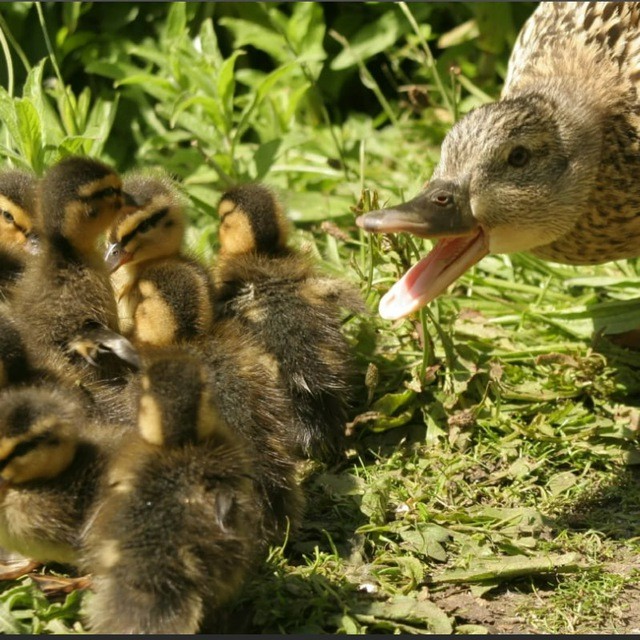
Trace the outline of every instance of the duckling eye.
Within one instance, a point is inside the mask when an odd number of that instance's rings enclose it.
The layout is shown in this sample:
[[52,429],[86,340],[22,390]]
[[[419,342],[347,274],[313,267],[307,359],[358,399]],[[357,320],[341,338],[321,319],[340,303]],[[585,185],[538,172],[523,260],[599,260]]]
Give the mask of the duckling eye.
[[7,222],[12,223],[14,222],[14,218],[12,214],[8,211],[6,210],[2,210],[2,213],[3,217]]
[[528,162],[530,158],[530,153],[525,147],[521,146],[515,146],[510,153],[508,159],[508,163],[513,167],[519,168],[525,166]]

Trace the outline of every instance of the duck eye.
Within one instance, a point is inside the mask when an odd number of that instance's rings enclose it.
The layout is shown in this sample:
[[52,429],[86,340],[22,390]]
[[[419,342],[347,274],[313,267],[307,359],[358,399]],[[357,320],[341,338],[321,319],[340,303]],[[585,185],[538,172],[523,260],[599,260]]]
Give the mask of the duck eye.
[[517,167],[517,168],[525,166],[528,162],[530,158],[530,153],[525,147],[521,146],[515,146],[510,153],[508,159],[508,163],[513,167]]
[[12,223],[14,222],[14,218],[12,214],[8,211],[3,209],[2,214],[4,218],[7,222]]

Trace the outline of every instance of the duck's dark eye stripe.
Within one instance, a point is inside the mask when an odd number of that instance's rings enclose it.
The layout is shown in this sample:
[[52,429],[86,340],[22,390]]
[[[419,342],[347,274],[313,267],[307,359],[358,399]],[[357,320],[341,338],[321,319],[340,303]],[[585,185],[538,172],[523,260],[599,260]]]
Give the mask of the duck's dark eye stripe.
[[155,226],[169,213],[169,208],[167,207],[161,209],[148,218],[144,219],[140,224],[122,238],[120,242],[121,246],[126,247],[129,242],[139,233],[143,233]]
[[82,196],[78,198],[83,202],[89,202],[101,199],[109,196],[118,195],[118,196],[122,194],[121,188],[111,187],[106,187],[91,194],[87,196]]
[[16,458],[23,456],[39,446],[43,443],[47,442],[48,446],[58,444],[58,439],[53,437],[49,434],[42,434],[18,444],[14,448],[4,459],[0,460],[0,471],[2,471],[10,462]]

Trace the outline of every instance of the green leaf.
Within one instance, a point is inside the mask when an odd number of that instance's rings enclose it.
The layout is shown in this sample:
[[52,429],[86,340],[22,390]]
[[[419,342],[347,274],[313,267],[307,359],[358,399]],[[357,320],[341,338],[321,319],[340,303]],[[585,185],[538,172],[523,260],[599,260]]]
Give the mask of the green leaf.
[[15,100],[15,106],[19,135],[19,143],[23,154],[36,173],[40,173],[43,169],[43,150],[42,129],[40,119],[36,108],[28,97]]
[[447,553],[441,543],[447,541],[451,537],[449,532],[444,528],[434,524],[419,524],[415,528],[403,530],[398,533],[403,541],[402,547],[420,555],[427,556],[441,562],[445,562],[447,558]]
[[0,601],[0,632],[11,635],[16,634],[26,634],[30,633],[30,629],[25,625],[19,622],[6,603]]
[[367,621],[386,620],[397,622],[419,623],[427,627],[430,632],[436,634],[451,634],[453,630],[451,622],[446,613],[433,603],[427,600],[420,600],[407,596],[395,596],[385,602],[362,603],[355,606],[351,612],[358,620]]
[[186,31],[186,2],[173,2],[168,13],[165,34],[168,39],[177,39],[185,35]]
[[233,105],[233,100],[235,89],[234,69],[236,60],[238,57],[246,53],[242,50],[236,50],[229,58],[224,61],[220,68],[217,80],[217,95],[222,104],[222,109],[227,125],[225,130],[229,131],[232,125]]
[[461,583],[500,579],[504,581],[528,575],[540,575],[552,573],[563,573],[579,571],[580,554],[575,553],[565,554],[548,554],[531,557],[523,556],[514,556],[483,558],[472,561],[467,569],[457,569],[446,571],[432,577],[432,581],[436,583]]
[[393,46],[401,35],[402,31],[399,17],[395,11],[388,11],[373,22],[360,29],[349,41],[349,47],[344,49],[331,61],[330,68],[335,71],[345,69],[357,65],[359,60],[363,62],[377,54],[387,50]]
[[217,23],[226,27],[232,32],[234,40],[234,48],[241,48],[247,45],[250,45],[265,52],[280,64],[291,61],[291,54],[283,37],[271,28],[249,21],[237,18],[223,17]]

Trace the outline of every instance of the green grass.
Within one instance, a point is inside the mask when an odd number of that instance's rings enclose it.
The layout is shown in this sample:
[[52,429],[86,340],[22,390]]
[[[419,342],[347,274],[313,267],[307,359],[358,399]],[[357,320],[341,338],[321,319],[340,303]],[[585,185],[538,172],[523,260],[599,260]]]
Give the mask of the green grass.
[[[333,469],[309,463],[301,472],[309,504],[302,528],[255,570],[225,622],[230,630],[283,633],[334,633],[631,632],[638,629],[640,530],[639,425],[640,372],[636,355],[612,343],[605,335],[637,326],[640,273],[636,260],[579,268],[550,264],[526,255],[488,257],[416,317],[390,324],[376,315],[379,297],[430,243],[407,237],[371,237],[354,227],[356,214],[416,193],[438,160],[438,144],[457,115],[497,95],[514,35],[532,6],[463,4],[451,6],[345,4],[331,11],[314,3],[249,4],[242,14],[226,3],[206,8],[174,3],[160,10],[125,3],[109,18],[99,5],[79,5],[43,14],[66,87],[45,78],[54,75],[50,61],[32,60],[30,74],[16,56],[13,77],[28,77],[12,91],[0,92],[0,152],[15,163],[41,171],[66,152],[93,153],[121,168],[164,166],[180,179],[192,202],[189,244],[207,261],[216,254],[214,206],[222,190],[233,180],[259,179],[279,188],[296,225],[295,243],[312,251],[330,273],[359,283],[371,313],[345,319],[344,329],[358,361],[359,385],[351,418],[348,460]],[[29,577],[6,585],[0,597],[0,629],[6,632],[81,631],[79,608],[91,595],[83,593],[45,597]],[[121,22],[111,42],[92,35],[82,16]],[[37,16],[15,5],[7,17],[17,32]],[[139,35],[131,13],[145,17],[153,35]],[[256,50],[270,63],[256,66]],[[232,56],[230,41],[244,50]],[[407,84],[416,86],[410,102]]]

